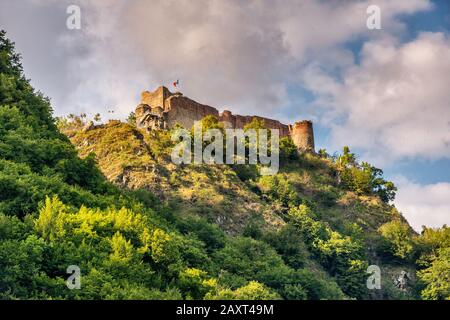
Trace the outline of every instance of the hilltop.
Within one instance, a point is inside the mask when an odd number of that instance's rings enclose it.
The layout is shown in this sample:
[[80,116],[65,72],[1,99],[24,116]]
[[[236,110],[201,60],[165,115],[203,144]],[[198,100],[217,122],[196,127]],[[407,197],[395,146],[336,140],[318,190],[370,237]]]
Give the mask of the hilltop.
[[[438,230],[425,229],[420,236],[414,233],[400,213],[389,202],[395,196],[395,187],[383,178],[381,170],[357,161],[355,155],[346,147],[341,155],[332,158],[322,150],[316,154],[300,151],[289,136],[280,140],[282,164],[278,175],[262,176],[256,165],[192,165],[174,166],[168,157],[171,147],[170,130],[149,130],[137,127],[130,116],[130,123],[115,121],[97,125],[87,123],[85,116],[53,119],[50,100],[32,87],[26,78],[13,45],[2,30],[0,36],[0,299],[256,299],[448,299],[450,295],[448,276],[450,256],[450,229],[446,227]],[[377,264],[381,270],[381,289],[371,290],[366,287],[368,264]],[[218,120],[211,115],[202,120],[209,127],[222,128]],[[264,123],[251,120],[249,127],[261,127]]]
[[[219,227],[229,236],[244,236],[264,241],[271,237],[286,237],[291,246],[285,254],[286,261],[296,267],[301,266],[331,279],[341,276],[335,271],[329,274],[325,257],[321,257],[313,242],[336,236],[335,250],[349,250],[348,255],[354,254],[361,264],[354,274],[363,282],[357,286],[366,297],[412,297],[411,291],[415,284],[415,266],[408,262],[394,259],[386,250],[380,227],[390,222],[397,221],[407,228],[407,233],[415,234],[400,213],[390,204],[371,192],[360,193],[347,189],[340,180],[338,164],[330,157],[311,153],[291,152],[290,157],[284,161],[278,174],[274,176],[258,176],[258,167],[247,165],[186,165],[178,166],[171,163],[170,154],[173,144],[170,140],[170,131],[138,128],[132,124],[115,121],[85,129],[81,123],[74,127],[67,123],[61,128],[67,134],[82,158],[94,153],[100,168],[111,182],[126,190],[149,190],[180,221],[199,218]],[[292,230],[292,213],[299,205],[305,212],[304,228],[309,228],[308,224],[314,224],[326,234],[323,239],[312,239],[310,243]],[[372,264],[381,265],[383,272],[383,291],[372,292],[365,290],[365,268]],[[407,288],[398,289],[393,282],[404,271],[411,275]],[[353,248],[338,248],[347,245]],[[344,287],[344,280],[338,281]]]

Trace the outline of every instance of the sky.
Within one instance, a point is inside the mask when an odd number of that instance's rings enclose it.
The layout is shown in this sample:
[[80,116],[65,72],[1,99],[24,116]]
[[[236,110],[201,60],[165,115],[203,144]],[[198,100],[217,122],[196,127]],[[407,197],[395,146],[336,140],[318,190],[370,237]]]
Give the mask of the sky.
[[[395,182],[399,189],[394,203],[415,229],[420,231],[422,225],[439,227],[450,222],[450,1],[444,0],[274,0],[270,1],[208,0],[69,0],[1,0],[0,5],[0,26],[16,44],[16,50],[22,54],[25,73],[35,87],[50,98],[56,116],[85,113],[92,115],[98,112],[105,118],[125,118],[139,102],[140,92],[164,85],[170,88],[176,79],[180,80],[179,90],[196,101],[244,115],[258,114],[290,123],[304,119],[313,119],[317,148],[325,148],[332,154],[347,145],[363,160],[383,169],[387,178]],[[381,29],[369,29],[367,8],[371,5],[379,6],[381,15]],[[67,27],[69,5],[79,5],[81,29],[71,29]]]

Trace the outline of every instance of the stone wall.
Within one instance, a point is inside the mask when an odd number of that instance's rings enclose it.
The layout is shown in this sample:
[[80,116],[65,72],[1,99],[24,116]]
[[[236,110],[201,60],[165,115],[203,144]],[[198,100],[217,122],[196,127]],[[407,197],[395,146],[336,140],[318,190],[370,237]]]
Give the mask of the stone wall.
[[158,106],[166,110],[166,99],[173,95],[166,87],[162,86],[160,86],[153,92],[146,91],[142,92],[141,97],[141,103],[152,107],[158,107]]
[[219,113],[218,110],[210,106],[204,105],[197,102],[181,95],[171,95],[166,101],[166,116],[168,127],[171,128],[177,123],[184,127],[189,129],[193,126],[195,121],[198,121],[209,115],[219,117]]
[[266,128],[271,129],[279,129],[280,137],[289,136],[289,126],[282,123],[276,120],[266,118],[257,116],[249,116],[233,115],[230,111],[226,110],[220,114],[219,119],[220,121],[224,122],[226,127],[231,128],[244,128],[244,126],[252,122],[253,119],[255,118],[259,120],[263,120]]
[[300,151],[314,152],[315,147],[314,142],[314,138],[313,125],[311,121],[306,120],[304,121],[296,122],[293,126],[289,126],[291,139]]
[[165,87],[161,86],[153,92],[144,91],[141,96],[141,102],[136,109],[137,127],[146,128],[151,130],[157,128],[171,128],[177,124],[189,129],[193,126],[195,121],[198,121],[209,115],[213,115],[223,122],[226,128],[243,128],[255,118],[264,121],[266,128],[271,129],[278,129],[281,137],[290,136],[300,151],[314,152],[314,139],[313,126],[311,121],[305,121],[297,122],[293,125],[286,125],[276,120],[255,116],[249,116],[233,115],[230,111],[226,110],[221,113],[215,108],[210,106],[201,104],[184,96],[180,93],[172,93]]

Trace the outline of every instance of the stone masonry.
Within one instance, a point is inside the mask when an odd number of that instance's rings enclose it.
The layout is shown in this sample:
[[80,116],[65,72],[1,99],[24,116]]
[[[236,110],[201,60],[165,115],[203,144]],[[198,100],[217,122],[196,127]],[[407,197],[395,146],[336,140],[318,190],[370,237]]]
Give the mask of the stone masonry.
[[283,124],[276,120],[255,116],[248,116],[234,115],[230,111],[226,110],[221,113],[215,108],[210,106],[201,104],[184,96],[181,92],[172,93],[165,86],[161,86],[153,92],[145,91],[141,94],[141,102],[137,107],[135,111],[137,126],[148,130],[169,129],[178,124],[188,129],[192,127],[195,121],[198,121],[209,115],[217,117],[219,121],[223,122],[226,128],[242,128],[256,118],[264,121],[266,128],[271,129],[278,129],[281,137],[290,136],[299,151],[314,152],[314,140],[313,125],[311,121],[303,121],[297,122],[292,125]]

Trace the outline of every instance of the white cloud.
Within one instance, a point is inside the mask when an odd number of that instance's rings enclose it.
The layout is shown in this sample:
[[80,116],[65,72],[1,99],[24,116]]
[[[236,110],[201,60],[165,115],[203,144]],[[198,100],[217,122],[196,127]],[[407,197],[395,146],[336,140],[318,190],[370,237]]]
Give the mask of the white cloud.
[[[302,76],[305,85],[315,92],[319,98],[316,103],[329,111],[325,117],[332,129],[332,140],[335,146],[349,145],[367,151],[366,157],[381,165],[403,158],[417,158],[436,159],[450,156],[450,39],[441,33],[422,33],[415,40],[405,44],[399,44],[392,38],[378,39],[365,43],[361,55],[361,63],[345,68],[341,82],[325,71],[315,63],[306,68]],[[338,117],[344,119],[339,123],[335,123]]]
[[[378,33],[370,32],[366,27],[366,8],[375,1],[354,1],[328,2],[316,0],[297,1],[293,0],[255,1],[223,0],[153,0],[114,1],[108,0],[91,1],[85,0],[30,0],[23,8],[16,8],[13,13],[2,1],[0,9],[12,16],[18,17],[33,6],[39,5],[39,13],[27,18],[25,24],[15,25],[17,18],[9,19],[9,24],[30,31],[37,20],[40,24],[55,19],[55,11],[50,17],[40,13],[59,6],[61,26],[38,36],[47,37],[56,34],[65,41],[56,42],[55,46],[65,51],[83,48],[85,54],[67,57],[67,66],[51,69],[49,73],[60,74],[50,79],[53,83],[44,86],[48,95],[56,97],[53,102],[58,113],[82,111],[102,111],[114,105],[122,116],[131,110],[137,102],[140,91],[162,84],[170,85],[174,79],[181,78],[181,91],[197,100],[245,114],[256,113],[271,116],[290,104],[286,86],[296,79],[296,73],[305,63],[319,56],[337,57],[347,62],[353,58],[342,46],[345,42],[361,37],[377,37]],[[410,14],[428,9],[432,6],[429,0],[379,0],[375,3],[381,7],[383,28],[392,33],[401,32],[403,27],[396,19],[400,14]],[[82,30],[78,32],[68,32],[65,27],[65,16],[64,3],[81,5]],[[54,79],[61,79],[62,70],[66,75],[68,67],[70,74],[63,84]],[[43,75],[33,74],[36,84]],[[41,49],[48,53],[49,45]],[[66,92],[61,93],[62,86]]]
[[[270,116],[275,110],[287,106],[289,97],[286,92],[288,82],[295,80],[295,70],[309,59],[313,59],[320,52],[331,50],[344,51],[340,46],[345,42],[360,36],[374,36],[366,27],[366,8],[372,1],[348,1],[336,3],[312,0],[306,1],[287,0],[279,1],[200,0],[196,1],[153,1],[151,7],[146,0],[134,1],[122,11],[119,19],[125,22],[121,34],[137,45],[137,52],[145,62],[145,69],[155,82],[169,83],[176,78],[182,78],[182,90],[192,97],[220,107],[228,107],[242,113],[258,113]],[[411,13],[431,8],[430,2],[425,0],[401,0],[395,1],[377,1],[384,13],[383,19],[384,27],[396,33],[402,27],[394,18],[400,14]]]
[[399,188],[395,202],[396,207],[401,211],[410,224],[416,231],[420,231],[422,226],[433,227],[441,227],[445,224],[450,225],[450,183],[440,183],[424,185],[419,184],[402,177],[397,177],[396,181]]

